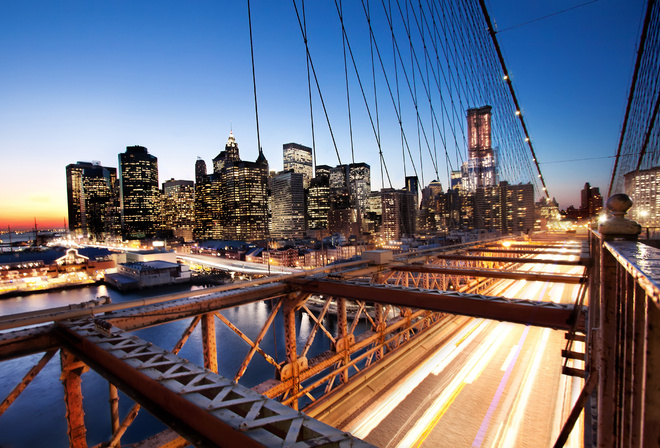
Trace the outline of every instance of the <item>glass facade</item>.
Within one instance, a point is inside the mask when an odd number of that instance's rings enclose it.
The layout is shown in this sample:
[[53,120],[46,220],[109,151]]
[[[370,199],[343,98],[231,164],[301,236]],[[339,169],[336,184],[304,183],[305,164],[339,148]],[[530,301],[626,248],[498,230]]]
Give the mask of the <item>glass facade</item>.
[[140,146],[131,146],[126,148],[126,152],[119,154],[119,173],[122,235],[127,238],[141,238],[153,236],[155,231],[155,225],[157,221],[157,206],[159,197],[157,157],[149,154],[147,148]]

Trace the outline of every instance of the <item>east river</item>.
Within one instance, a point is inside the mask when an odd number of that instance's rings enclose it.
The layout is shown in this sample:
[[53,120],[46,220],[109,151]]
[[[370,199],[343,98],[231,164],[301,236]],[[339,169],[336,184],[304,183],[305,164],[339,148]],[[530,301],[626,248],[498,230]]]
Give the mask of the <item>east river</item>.
[[[58,353],[5,413],[0,418],[0,448],[39,447],[68,447],[68,442],[62,386],[60,382],[60,359]],[[171,293],[200,289],[196,286],[183,286],[146,290],[127,294],[100,285],[75,289],[29,295],[0,300],[0,316],[85,302],[107,294],[116,303]],[[88,447],[108,440],[111,436],[108,382],[91,369],[82,376],[82,384]],[[231,379],[236,373],[250,347],[220,321],[216,321],[219,373]],[[264,301],[222,311],[223,315],[252,339],[256,338],[271,309],[270,302]],[[0,363],[0,400],[4,399],[43,354],[39,354]],[[187,319],[135,332],[140,337],[168,350],[172,349],[192,319]],[[143,409],[122,439],[122,445],[137,442],[164,429],[164,425]],[[281,311],[275,322],[275,331],[271,328],[260,346],[280,362],[285,358],[284,337]],[[274,377],[274,368],[257,354],[239,383],[251,387]],[[178,355],[203,366],[199,325]],[[303,346],[313,326],[313,320],[301,312],[297,318],[299,347]],[[329,348],[329,342],[317,336],[310,352],[311,356]],[[120,420],[124,417],[133,404],[132,400],[120,393]],[[334,333],[334,319],[326,319],[327,329]],[[275,344],[278,348],[275,356]]]

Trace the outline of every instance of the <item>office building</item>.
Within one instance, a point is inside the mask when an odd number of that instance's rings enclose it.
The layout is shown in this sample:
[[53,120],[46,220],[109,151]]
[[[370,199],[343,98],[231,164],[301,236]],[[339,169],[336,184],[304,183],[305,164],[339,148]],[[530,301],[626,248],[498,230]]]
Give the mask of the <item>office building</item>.
[[306,191],[307,197],[307,229],[315,231],[320,230],[324,230],[328,228],[328,214],[330,210],[330,196],[329,177],[326,176],[312,178],[309,187]]
[[382,216],[381,233],[385,239],[389,241],[396,240],[407,237],[413,237],[416,230],[416,217],[415,212],[416,206],[415,201],[416,195],[406,189],[398,190],[389,188],[381,190]]
[[270,180],[270,186],[271,194],[270,198],[272,218],[271,219],[271,228],[270,237],[280,239],[288,239],[303,238],[305,230],[305,209],[304,190],[303,186],[304,182],[304,174],[295,172],[292,170],[287,170],[279,173]]
[[660,227],[660,167],[654,167],[649,169],[630,172],[624,175],[625,193],[632,199],[633,204],[626,217],[635,221],[643,227]]
[[467,112],[468,136],[468,160],[462,164],[461,188],[471,192],[475,192],[477,188],[485,187],[496,186],[498,182],[498,170],[497,155],[491,144],[491,106],[484,106],[480,108],[470,109]]
[[193,181],[171,179],[163,183],[161,198],[161,229],[167,232],[171,232],[173,237],[182,238],[186,241],[191,241],[193,238],[193,231],[195,227],[195,185]]
[[585,183],[584,187],[581,191],[581,204],[580,211],[583,219],[588,219],[598,215],[602,211],[603,205],[603,199],[597,187],[591,187],[589,183]]
[[308,147],[295,143],[288,143],[283,145],[283,171],[291,170],[296,173],[299,173],[303,175],[303,181],[304,189],[308,187],[311,180],[314,177],[312,161],[312,149]]
[[146,147],[139,146],[131,146],[126,148],[126,152],[119,154],[119,174],[121,214],[121,223],[122,233],[125,238],[142,238],[154,236],[156,222],[157,224],[159,191],[158,184],[158,171],[157,158],[149,153]]
[[101,239],[119,232],[118,219],[116,173],[115,168],[101,166],[99,162],[80,162],[66,166],[69,230],[72,235],[90,237],[94,239]]

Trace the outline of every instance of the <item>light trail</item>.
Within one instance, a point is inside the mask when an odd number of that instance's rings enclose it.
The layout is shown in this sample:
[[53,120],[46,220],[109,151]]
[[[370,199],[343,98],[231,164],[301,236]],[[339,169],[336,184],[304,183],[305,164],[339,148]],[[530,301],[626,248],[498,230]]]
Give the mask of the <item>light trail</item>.
[[374,410],[370,412],[369,417],[361,421],[356,425],[347,430],[358,438],[364,439],[425,379],[430,374],[437,375],[484,329],[488,322],[483,319],[474,319],[453,338],[424,363],[398,387],[378,404]]
[[418,420],[413,427],[404,438],[397,446],[401,448],[405,448],[413,446],[417,447],[421,445],[444,414],[461,390],[468,384],[466,380],[471,377],[472,371],[480,368],[480,361],[485,355],[492,356],[489,352],[496,352],[510,334],[514,326],[508,323],[498,323],[489,336],[468,359],[467,363],[462,367],[458,374],[454,375],[449,384],[435,400]]

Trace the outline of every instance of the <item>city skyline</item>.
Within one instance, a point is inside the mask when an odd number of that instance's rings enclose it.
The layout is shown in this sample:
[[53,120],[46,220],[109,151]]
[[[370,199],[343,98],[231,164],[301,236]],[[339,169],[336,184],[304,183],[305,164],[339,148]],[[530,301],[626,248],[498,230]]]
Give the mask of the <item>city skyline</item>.
[[[169,3],[95,5],[28,2],[2,6],[0,42],[8,61],[0,72],[0,93],[5,99],[0,107],[0,140],[4,162],[0,227],[31,228],[36,217],[39,228],[62,226],[67,213],[65,165],[81,161],[98,161],[108,167],[127,146],[143,145],[159,159],[159,179],[193,179],[196,157],[210,160],[222,147],[230,130],[235,134],[246,160],[256,160],[257,153],[246,6],[200,3],[191,8]],[[643,5],[627,5],[623,2],[601,1],[519,28],[507,28],[577,4],[568,1],[544,7],[496,2],[488,4],[525,115],[551,196],[557,197],[561,208],[579,204],[579,193],[584,182],[606,189],[629,86]],[[261,146],[274,171],[282,170],[281,144],[294,142],[311,147],[304,50],[292,5],[285,7],[257,1],[252,7]],[[343,88],[343,65],[339,73],[317,56],[327,47],[341,45],[341,35],[312,21],[334,10],[332,3],[308,7],[309,20],[319,28],[310,33],[311,51],[319,70],[327,70],[324,87],[339,94]],[[390,186],[381,184],[373,137],[363,130],[355,135],[355,161],[371,164],[373,189]],[[323,122],[321,109],[315,103],[316,163],[334,166],[339,163]],[[352,162],[342,103],[328,105],[337,131],[342,164]],[[404,172],[392,175],[393,188],[403,187]],[[393,167],[402,155],[395,149],[389,154]],[[585,162],[543,163],[582,158],[593,159]],[[425,172],[424,187],[434,180],[432,173]],[[296,73],[281,69],[295,62]],[[356,117],[355,127],[370,126]],[[449,182],[441,172],[440,181],[447,189]],[[276,27],[277,39],[269,39]]]

